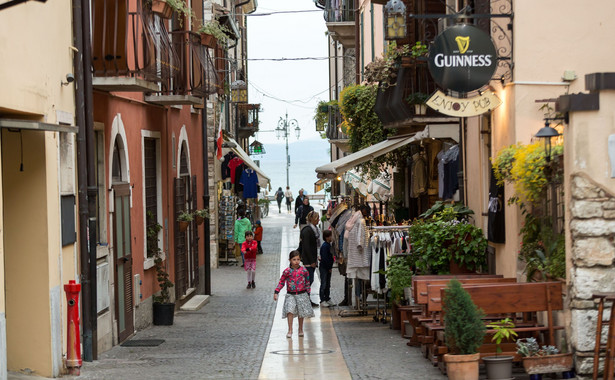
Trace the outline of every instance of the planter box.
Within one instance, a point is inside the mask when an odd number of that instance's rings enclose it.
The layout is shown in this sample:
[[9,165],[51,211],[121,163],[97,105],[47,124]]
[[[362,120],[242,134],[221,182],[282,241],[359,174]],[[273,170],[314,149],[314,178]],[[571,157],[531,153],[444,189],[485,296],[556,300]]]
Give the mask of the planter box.
[[206,47],[214,48],[217,46],[217,42],[216,38],[212,35],[205,33],[201,33],[200,35],[201,45],[208,46]]
[[153,0],[152,3],[152,11],[160,15],[160,17],[167,19],[170,19],[173,13],[173,8],[165,1],[167,0]]
[[560,354],[538,357],[523,357],[522,360],[525,371],[529,374],[542,374],[546,373],[569,372],[573,367],[573,360],[572,353],[567,354]]

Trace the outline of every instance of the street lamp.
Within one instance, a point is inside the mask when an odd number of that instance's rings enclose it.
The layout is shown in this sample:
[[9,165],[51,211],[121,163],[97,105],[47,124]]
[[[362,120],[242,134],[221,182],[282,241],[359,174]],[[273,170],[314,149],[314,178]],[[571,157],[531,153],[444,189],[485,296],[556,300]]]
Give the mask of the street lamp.
[[406,38],[406,5],[400,0],[389,0],[385,6],[385,17],[386,21],[385,32],[385,40],[391,40],[402,39]]
[[296,119],[288,120],[288,115],[286,112],[285,118],[280,117],[277,128],[275,130],[276,135],[277,139],[284,138],[286,142],[286,184],[289,188],[289,177],[290,157],[288,153],[288,141],[289,131],[292,127],[298,140],[300,136],[300,128]]
[[536,137],[544,139],[545,151],[545,158],[547,162],[550,162],[552,150],[552,146],[551,141],[552,137],[561,136],[557,130],[550,126],[550,119],[545,119],[545,126],[538,131],[535,136]]

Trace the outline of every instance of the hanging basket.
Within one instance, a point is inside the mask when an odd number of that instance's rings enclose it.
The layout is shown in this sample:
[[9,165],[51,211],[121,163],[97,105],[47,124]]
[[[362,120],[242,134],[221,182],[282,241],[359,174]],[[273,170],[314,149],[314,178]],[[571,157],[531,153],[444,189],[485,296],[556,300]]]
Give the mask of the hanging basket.
[[195,222],[196,220],[197,225],[201,225],[204,221],[204,218],[200,216],[196,215],[195,218]]
[[190,222],[184,221],[178,221],[179,229],[180,232],[184,232],[188,229]]
[[159,14],[159,16],[166,19],[170,19],[173,13],[173,8],[168,4],[166,0],[152,0],[152,11],[155,13]]

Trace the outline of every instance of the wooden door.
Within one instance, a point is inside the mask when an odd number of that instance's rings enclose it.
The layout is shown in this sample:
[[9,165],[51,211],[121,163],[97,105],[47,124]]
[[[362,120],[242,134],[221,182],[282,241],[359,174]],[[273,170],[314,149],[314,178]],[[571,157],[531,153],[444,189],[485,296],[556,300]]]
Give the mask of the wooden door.
[[179,226],[177,222],[177,218],[182,211],[186,210],[186,191],[188,179],[189,177],[174,178],[174,190],[175,226],[175,253],[174,257],[175,261],[175,281],[176,299],[179,300],[181,296],[185,295],[188,288],[188,250],[186,238],[190,228],[184,232],[180,231]]
[[119,339],[120,343],[134,333],[132,270],[131,230],[130,219],[130,191],[129,184],[122,184],[120,185],[113,185],[114,195],[113,201],[114,203],[113,224],[114,246],[115,293],[115,308]]

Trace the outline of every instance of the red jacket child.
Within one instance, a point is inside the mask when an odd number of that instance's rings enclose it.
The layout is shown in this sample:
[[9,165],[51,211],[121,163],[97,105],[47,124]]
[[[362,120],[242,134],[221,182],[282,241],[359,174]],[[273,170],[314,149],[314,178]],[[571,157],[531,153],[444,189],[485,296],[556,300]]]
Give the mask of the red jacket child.
[[254,260],[256,259],[257,249],[257,243],[255,240],[249,239],[251,240],[246,240],[242,245],[241,250],[244,254],[244,259],[247,260]]

